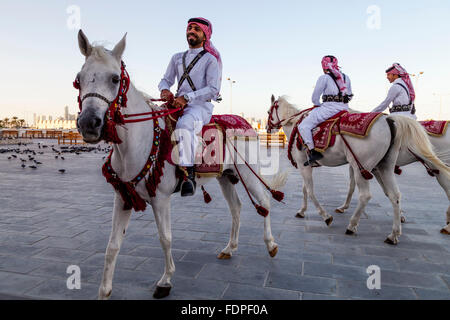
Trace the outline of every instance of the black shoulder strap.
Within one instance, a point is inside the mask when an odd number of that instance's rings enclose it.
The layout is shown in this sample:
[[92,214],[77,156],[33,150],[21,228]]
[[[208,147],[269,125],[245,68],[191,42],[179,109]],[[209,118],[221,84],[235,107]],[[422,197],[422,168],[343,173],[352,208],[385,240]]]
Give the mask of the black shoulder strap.
[[397,82],[397,83],[394,84],[399,85],[406,91],[406,92],[408,96],[409,100],[409,104],[411,104],[412,101],[411,100],[410,94],[407,88],[402,84]]
[[190,72],[203,55],[207,52],[207,50],[203,50],[199,53],[198,53],[196,57],[192,60],[190,64],[186,67],[186,56],[188,52],[188,51],[184,52],[182,59],[184,73],[183,74],[179,81],[177,91],[179,90],[184,80],[187,80],[190,86],[193,91],[196,91],[196,88],[192,80],[189,75]]
[[342,93],[336,80],[334,75],[330,72],[326,73],[328,75],[332,78],[335,83],[339,93],[338,94],[340,97],[342,94]]

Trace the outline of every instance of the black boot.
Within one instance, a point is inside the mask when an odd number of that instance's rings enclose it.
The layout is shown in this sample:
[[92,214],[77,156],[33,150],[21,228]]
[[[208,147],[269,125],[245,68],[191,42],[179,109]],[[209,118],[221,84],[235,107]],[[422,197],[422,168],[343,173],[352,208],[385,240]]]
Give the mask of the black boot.
[[194,168],[193,166],[191,167],[186,167],[187,174],[186,179],[182,182],[181,187],[181,195],[182,197],[187,196],[191,196],[195,194],[196,185]]
[[310,165],[314,167],[315,166],[319,166],[319,164],[315,161],[317,161],[323,158],[323,154],[314,149],[312,149],[312,150],[308,152],[308,156],[309,160],[304,163],[304,166],[308,166]]

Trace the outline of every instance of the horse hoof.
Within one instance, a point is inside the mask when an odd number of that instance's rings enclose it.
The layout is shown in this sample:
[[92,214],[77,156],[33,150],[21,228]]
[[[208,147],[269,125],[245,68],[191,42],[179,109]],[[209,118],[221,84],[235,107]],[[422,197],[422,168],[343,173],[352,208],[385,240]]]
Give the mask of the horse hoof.
[[448,231],[444,228],[440,230],[440,233],[448,235],[450,235],[450,232]]
[[328,225],[326,226],[330,226],[333,220],[333,218],[331,215],[329,218],[325,220],[325,223]]
[[338,209],[335,209],[335,213],[341,213],[341,214],[345,212],[345,210],[340,208],[336,208]]
[[403,216],[401,216],[401,223],[405,223],[406,222],[406,218]]
[[391,245],[396,245],[396,243],[392,240],[390,238],[386,238],[386,240],[384,242]]
[[227,253],[222,252],[216,257],[219,259],[224,260],[231,259],[231,254],[227,254]]
[[305,216],[300,214],[301,213],[297,213],[295,217],[298,218],[305,218]]
[[347,235],[353,235],[356,233],[352,231],[348,229],[347,229],[345,233]]
[[274,248],[270,251],[269,250],[269,254],[272,258],[275,257],[278,251],[278,247],[277,246]]
[[154,292],[153,297],[156,299],[160,299],[166,297],[170,294],[171,287],[163,287],[157,286]]

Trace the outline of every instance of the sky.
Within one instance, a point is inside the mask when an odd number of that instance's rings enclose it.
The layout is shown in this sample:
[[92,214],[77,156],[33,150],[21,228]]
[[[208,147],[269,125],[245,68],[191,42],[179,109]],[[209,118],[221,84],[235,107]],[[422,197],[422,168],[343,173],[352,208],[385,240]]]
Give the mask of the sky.
[[[290,101],[302,108],[310,107],[313,88],[322,72],[320,62],[324,55],[336,55],[343,70],[351,79],[354,98],[350,106],[361,111],[370,111],[385,99],[389,85],[384,71],[394,62],[399,62],[412,74],[424,73],[418,77],[411,77],[416,89],[416,108],[419,119],[450,119],[450,62],[450,0],[389,1],[379,0],[312,1],[294,0],[162,1],[118,1],[112,0],[81,1],[49,0],[45,1],[1,0],[0,5],[0,31],[2,76],[0,80],[0,119],[17,116],[32,123],[33,114],[61,117],[67,104],[71,113],[77,113],[77,91],[71,85],[84,60],[78,48],[77,33],[80,26],[90,41],[111,48],[127,33],[127,46],[123,57],[132,81],[136,87],[155,97],[159,96],[157,86],[173,54],[187,50],[185,34],[187,19],[200,16],[207,18],[213,23],[212,41],[221,54],[223,63],[222,102],[215,105],[214,113],[243,113],[247,117],[266,117],[270,104],[270,96],[289,95]],[[228,77],[235,81],[231,89]]]

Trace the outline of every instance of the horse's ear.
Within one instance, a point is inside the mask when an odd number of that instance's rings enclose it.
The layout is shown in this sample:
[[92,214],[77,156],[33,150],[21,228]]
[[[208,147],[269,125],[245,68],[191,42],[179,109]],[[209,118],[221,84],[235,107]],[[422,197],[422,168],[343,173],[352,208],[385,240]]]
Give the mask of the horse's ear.
[[272,93],[271,100],[272,105],[275,101],[275,98],[273,94]]
[[113,56],[119,61],[122,59],[122,56],[126,46],[126,38],[127,34],[126,32],[122,39],[118,42],[112,51]]
[[86,57],[87,57],[91,54],[92,50],[92,47],[88,39],[81,29],[80,29],[78,33],[78,42],[81,53]]

